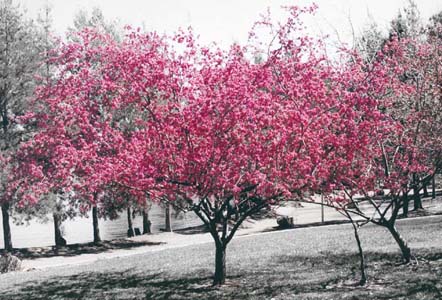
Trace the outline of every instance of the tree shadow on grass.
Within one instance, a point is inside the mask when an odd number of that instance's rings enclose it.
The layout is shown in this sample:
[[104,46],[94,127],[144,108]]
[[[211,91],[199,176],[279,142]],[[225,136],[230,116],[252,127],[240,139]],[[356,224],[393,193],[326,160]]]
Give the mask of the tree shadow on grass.
[[[367,261],[368,284],[362,287],[357,284],[360,278],[359,269],[359,259],[356,253],[346,253],[340,254],[325,252],[318,257],[287,255],[278,257],[274,264],[273,268],[292,265],[294,269],[298,271],[298,283],[304,282],[298,286],[297,299],[392,299],[417,299],[421,300],[428,299],[442,299],[442,253],[440,249],[416,249],[418,264],[403,264],[399,253],[365,252]],[[279,279],[274,277],[273,282]]]
[[370,299],[417,299],[421,300],[442,299],[442,251],[438,249],[417,249],[419,264],[403,264],[399,253],[367,252],[368,268],[369,283],[361,288],[358,284],[360,278],[359,269],[359,259],[356,253],[346,253],[338,254],[330,252],[322,252],[319,256],[283,255],[278,256],[263,264],[254,272],[252,266],[246,271],[238,269],[233,270],[232,274],[237,275],[240,282],[241,292],[237,293],[232,289],[225,288],[225,295],[234,296],[229,298],[264,299],[339,299],[343,300]]
[[196,269],[189,273],[181,273],[179,269],[173,273],[155,273],[143,269],[112,272],[86,272],[70,276],[56,277],[43,281],[35,281],[17,286],[0,294],[0,299],[14,300],[19,299],[272,299],[338,299],[342,300],[373,299],[442,299],[440,291],[442,287],[442,251],[425,249],[418,265],[402,265],[398,255],[374,252],[367,253],[369,284],[364,287],[359,287],[354,284],[358,279],[358,259],[355,253],[346,253],[339,255],[331,253],[323,253],[318,256],[285,255],[274,257],[267,261],[262,261],[256,264],[234,264],[229,266],[227,282],[224,286],[216,288],[211,286],[211,267]]
[[207,291],[214,290],[211,286],[211,278],[206,276],[199,276],[179,278],[170,277],[165,274],[157,273],[146,274],[134,273],[130,271],[123,272],[110,272],[102,273],[90,272],[69,276],[65,276],[44,281],[35,281],[19,286],[19,290],[13,290],[3,291],[0,295],[0,299],[16,300],[53,299],[195,299],[203,297],[205,299],[213,299],[204,297]]
[[[13,254],[22,259],[30,259],[45,258],[59,256],[68,257],[83,254],[93,254],[105,252],[118,249],[127,249],[145,246],[150,246],[162,244],[163,243],[156,243],[144,241],[134,241],[127,239],[115,239],[117,240],[105,241],[98,244],[91,243],[71,244],[60,248],[52,247],[19,248],[13,250]],[[3,250],[0,254],[2,254]]]

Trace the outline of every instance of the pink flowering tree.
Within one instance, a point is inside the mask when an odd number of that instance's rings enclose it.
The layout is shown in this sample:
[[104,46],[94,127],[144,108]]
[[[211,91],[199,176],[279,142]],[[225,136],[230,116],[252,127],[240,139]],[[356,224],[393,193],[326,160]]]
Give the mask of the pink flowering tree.
[[105,195],[105,190],[110,182],[111,176],[108,171],[121,143],[121,130],[116,130],[118,121],[114,117],[113,112],[116,107],[114,96],[116,92],[109,78],[112,74],[111,56],[117,51],[116,43],[108,36],[89,30],[85,30],[77,35],[77,41],[61,44],[56,50],[49,62],[55,75],[37,88],[34,104],[36,111],[25,118],[28,123],[36,123],[39,130],[29,142],[22,146],[16,157],[17,165],[13,179],[14,183],[10,190],[20,199],[20,206],[33,205],[51,193],[67,200],[60,205],[73,207],[82,214],[93,207],[94,241],[100,242],[97,206]]
[[[351,196],[368,191],[373,191],[378,188],[377,183],[384,178],[384,173],[379,171],[382,153],[378,143],[387,137],[396,136],[401,132],[396,121],[386,114],[384,108],[395,95],[393,87],[401,87],[400,83],[392,82],[387,68],[381,63],[368,70],[357,55],[345,50],[341,61],[333,61],[324,56],[317,57],[310,55],[307,61],[304,54],[299,56],[293,55],[299,52],[300,45],[306,45],[310,50],[321,46],[308,39],[301,39],[296,42],[289,38],[289,26],[276,31],[280,47],[270,57],[272,61],[273,90],[272,97],[284,105],[284,112],[278,115],[281,129],[273,140],[275,144],[275,151],[271,157],[279,164],[275,170],[273,182],[277,182],[290,192],[292,200],[313,202],[319,198],[315,196],[319,193],[325,196],[328,205],[338,209],[352,222],[363,266],[363,254],[358,232],[358,224],[354,222],[356,215],[348,210],[351,203],[345,198],[336,194],[347,192]],[[366,281],[365,268],[361,268],[361,285]],[[271,22],[263,25],[272,27]],[[397,184],[392,178],[391,183]]]
[[[275,25],[268,16],[256,23],[249,46],[233,45],[227,50],[199,45],[191,32],[179,32],[171,37],[131,30],[120,44],[110,37],[91,30],[84,30],[76,41],[61,45],[53,62],[58,68],[54,80],[38,88],[36,105],[42,105],[41,113],[27,117],[38,122],[41,131],[21,150],[15,188],[24,203],[34,203],[49,192],[72,193],[75,205],[85,210],[96,205],[108,194],[121,195],[127,194],[142,206],[148,196],[152,201],[162,201],[196,213],[209,230],[216,247],[214,285],[224,284],[226,277],[226,251],[237,230],[247,217],[278,201],[293,199],[312,201],[309,195],[319,192],[329,195],[329,204],[340,209],[347,208],[350,200],[333,196],[335,190],[346,191],[349,195],[368,194],[376,188],[380,177],[383,185],[397,192],[403,183],[401,172],[392,172],[386,177],[384,159],[396,149],[392,143],[378,144],[388,138],[401,137],[402,128],[385,112],[391,98],[387,94],[396,86],[391,84],[382,63],[368,73],[361,62],[338,65],[327,57],[321,43],[303,34],[300,15],[313,12],[315,8],[287,8],[288,22]],[[263,40],[261,32],[269,33],[269,41],[259,45]],[[357,207],[353,212],[359,216],[365,216]],[[398,153],[401,157],[409,152],[401,149]],[[382,223],[376,219],[367,216],[366,220]],[[116,196],[114,201],[123,201]]]
[[[423,209],[420,193],[423,189],[425,195],[427,187],[442,166],[442,157],[440,115],[442,109],[440,88],[441,82],[441,74],[442,43],[434,32],[442,32],[441,27],[435,27],[433,32],[429,31],[425,36],[400,40],[398,46],[402,51],[402,55],[397,58],[397,63],[401,65],[403,69],[400,79],[410,90],[399,97],[395,103],[395,107],[391,110],[391,114],[400,120],[404,127],[404,136],[413,152],[409,159],[411,165],[414,159],[421,164],[421,168],[410,171],[410,185],[414,201],[414,210]],[[404,209],[405,216],[408,209]],[[408,201],[404,204],[408,206]]]
[[123,77],[132,79],[123,90],[123,99],[131,99],[146,115],[139,119],[139,128],[127,141],[122,165],[115,180],[120,184],[135,190],[148,192],[151,198],[173,202],[177,198],[186,200],[189,209],[195,212],[206,225],[214,240],[216,248],[214,285],[224,284],[226,274],[226,250],[236,231],[246,218],[273,203],[286,199],[305,199],[315,191],[331,192],[340,187],[350,169],[354,177],[363,172],[353,167],[351,158],[371,149],[368,128],[372,131],[382,126],[382,118],[375,101],[359,86],[350,87],[346,80],[351,81],[353,69],[336,70],[331,62],[323,53],[321,43],[300,34],[302,26],[298,15],[314,9],[289,8],[289,18],[286,24],[273,25],[269,18],[257,23],[255,31],[262,27],[271,31],[271,42],[257,63],[250,59],[256,56],[255,48],[234,45],[227,51],[199,46],[191,34],[179,33],[172,41],[182,46],[175,52],[164,46],[162,53],[168,53],[169,59],[158,61],[151,54],[152,35],[135,34],[125,52],[126,63]]
[[327,199],[327,205],[336,208],[352,222],[360,251],[362,276],[361,283],[365,283],[364,258],[357,230],[362,225],[372,223],[386,228],[399,246],[404,262],[409,263],[414,256],[406,241],[400,234],[395,225],[401,209],[408,206],[408,196],[412,191],[416,203],[420,202],[419,193],[442,167],[438,116],[440,109],[437,86],[440,77],[437,66],[439,59],[436,45],[431,45],[428,41],[405,39],[401,40],[391,39],[377,54],[375,59],[370,63],[364,62],[357,55],[352,54],[353,58],[347,68],[352,68],[351,77],[343,75],[341,85],[348,95],[357,92],[362,101],[372,100],[372,108],[376,115],[371,114],[374,122],[367,123],[369,114],[365,113],[356,119],[357,137],[353,142],[360,150],[350,155],[341,156],[348,161],[344,175],[337,183],[336,189],[341,194],[329,193]]

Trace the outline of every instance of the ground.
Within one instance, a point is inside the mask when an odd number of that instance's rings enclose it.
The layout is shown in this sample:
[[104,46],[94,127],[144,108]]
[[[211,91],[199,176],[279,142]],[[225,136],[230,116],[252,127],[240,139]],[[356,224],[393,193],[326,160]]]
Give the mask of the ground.
[[353,286],[359,277],[355,243],[351,227],[347,224],[306,228],[239,236],[229,245],[227,255],[227,284],[220,288],[210,287],[214,263],[214,244],[209,241],[198,244],[171,248],[152,247],[152,251],[128,256],[103,259],[78,265],[47,268],[0,275],[0,299],[210,299],[379,299],[442,299],[442,241],[440,237],[442,226],[442,216],[431,216],[398,221],[398,228],[409,241],[418,258],[418,264],[405,265],[401,264],[398,248],[387,232],[380,227],[366,226],[361,231],[362,241],[367,252],[369,284],[362,288]]
[[[172,233],[166,232],[150,235],[143,235],[128,239],[121,239],[110,241],[103,241],[99,246],[92,243],[69,245],[57,251],[52,247],[41,247],[17,249],[13,253],[23,259],[23,266],[25,270],[39,269],[57,266],[74,265],[93,262],[97,260],[128,256],[153,251],[162,251],[166,249],[211,242],[212,238],[203,225],[184,229]],[[321,218],[321,209],[317,204],[305,203],[300,204],[292,202],[283,202],[281,206],[275,206],[271,212],[260,214],[244,222],[235,236],[249,235],[278,230],[275,216],[280,215],[291,216],[294,220],[296,228],[312,227],[324,225],[341,224],[349,221],[333,208],[325,207],[324,212],[324,223],[320,222]],[[420,211],[410,211],[409,217],[433,215],[442,215],[442,196],[438,196],[435,200],[426,198],[423,203],[426,210]],[[371,205],[362,208],[367,211],[372,210]]]

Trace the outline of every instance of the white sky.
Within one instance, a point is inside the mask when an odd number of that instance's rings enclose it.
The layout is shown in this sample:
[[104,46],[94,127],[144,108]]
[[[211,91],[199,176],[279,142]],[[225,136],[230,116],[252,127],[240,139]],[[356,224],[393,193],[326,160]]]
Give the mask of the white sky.
[[[243,42],[247,39],[248,32],[254,21],[269,7],[277,20],[281,15],[280,5],[298,5],[302,6],[313,2],[305,0],[182,0],[71,0],[18,0],[27,8],[30,14],[35,15],[48,2],[53,10],[54,27],[61,35],[71,23],[74,15],[80,8],[90,10],[94,7],[99,7],[107,19],[118,18],[122,24],[138,26],[145,25],[146,30],[155,30],[161,32],[173,32],[179,27],[187,28],[190,24],[194,29],[195,33],[199,34],[204,42],[216,41],[222,45],[229,45],[232,41]],[[321,32],[335,38],[338,31],[341,40],[351,44],[352,38],[350,20],[357,36],[368,21],[370,14],[382,28],[386,28],[392,18],[396,16],[399,10],[407,5],[407,0],[316,0],[319,9],[314,19],[308,24],[312,32]],[[421,12],[422,17],[426,20],[432,15],[442,10],[442,0],[414,0]]]

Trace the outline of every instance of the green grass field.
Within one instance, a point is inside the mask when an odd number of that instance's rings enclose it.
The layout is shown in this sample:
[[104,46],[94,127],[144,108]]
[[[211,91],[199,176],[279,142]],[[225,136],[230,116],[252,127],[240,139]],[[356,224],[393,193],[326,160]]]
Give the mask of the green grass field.
[[361,230],[362,241],[367,254],[369,283],[366,287],[357,287],[353,284],[358,280],[358,260],[351,226],[345,225],[306,228],[242,237],[233,240],[227,251],[227,269],[228,277],[226,285],[220,288],[211,288],[211,279],[214,263],[214,247],[212,243],[152,252],[121,258],[101,260],[89,265],[69,266],[33,271],[0,275],[0,299],[212,299],[391,299],[442,299],[442,216],[401,220],[398,225],[399,230],[408,240],[419,260],[419,264],[407,265],[401,264],[399,253],[396,245],[385,230],[370,225]]

